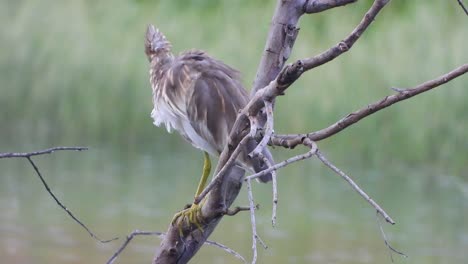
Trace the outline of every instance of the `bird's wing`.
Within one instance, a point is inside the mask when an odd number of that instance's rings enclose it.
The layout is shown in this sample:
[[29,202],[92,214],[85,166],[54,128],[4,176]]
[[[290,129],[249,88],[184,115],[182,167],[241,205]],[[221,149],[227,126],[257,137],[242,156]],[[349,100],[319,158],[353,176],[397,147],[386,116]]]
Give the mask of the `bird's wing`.
[[210,57],[202,52],[192,51],[181,56],[191,71],[200,73],[194,81],[193,86],[186,102],[186,107],[189,120],[192,127],[199,135],[210,143],[219,154],[225,145],[230,131],[236,119],[238,111],[244,107],[247,102],[248,96],[240,81],[238,72],[230,67],[221,62]]
[[[177,90],[172,93],[167,93],[177,104],[177,108],[185,112],[189,122],[183,125],[183,136],[195,146],[216,155],[222,152],[238,113],[248,103],[248,95],[241,83],[238,72],[220,61],[214,59],[200,51],[191,51],[178,56],[168,73],[168,80],[165,87]],[[257,172],[266,168],[264,162],[258,158],[251,159],[248,155],[256,145],[253,139],[239,157],[238,160],[243,167],[247,167]],[[266,148],[263,155],[273,163],[271,155]],[[259,179],[264,182],[271,180],[271,173]],[[176,98],[185,98],[185,104],[181,101]]]

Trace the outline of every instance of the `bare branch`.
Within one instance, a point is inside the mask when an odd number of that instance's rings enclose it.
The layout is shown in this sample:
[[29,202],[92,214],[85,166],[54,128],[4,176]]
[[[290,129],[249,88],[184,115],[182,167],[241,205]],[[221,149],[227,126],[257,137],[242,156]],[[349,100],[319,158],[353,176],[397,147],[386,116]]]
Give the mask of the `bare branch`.
[[91,237],[102,243],[107,243],[118,239],[118,237],[106,240],[102,240],[96,235],[82,222],[64,205],[60,201],[51,190],[47,183],[43,177],[39,169],[33,161],[31,157],[36,156],[47,154],[50,154],[56,151],[80,151],[87,150],[87,147],[55,147],[47,149],[33,152],[19,153],[0,153],[0,158],[26,158],[35,171],[46,190],[52,197],[55,201],[73,220],[86,230]]
[[325,158],[323,154],[318,150],[317,149],[316,154],[319,160],[320,160],[328,167],[332,170],[339,175],[350,184],[352,188],[356,191],[370,204],[377,210],[377,212],[381,214],[387,222],[393,225],[395,223],[393,219],[372,199],[347,175],[345,173],[335,166]]
[[[226,215],[233,216],[242,211],[249,211],[250,209],[250,207],[240,207],[238,206],[233,209],[229,209],[229,208],[223,213]],[[257,210],[259,209],[259,205],[258,203],[255,207],[256,211]]]
[[259,64],[251,93],[251,97],[260,89],[268,85],[271,81],[275,79],[289,57],[299,30],[297,24],[300,17],[303,13],[303,9],[299,1],[284,1],[278,0],[270,26],[268,36],[262,56]]
[[378,225],[382,236],[384,240],[384,242],[387,248],[389,249],[391,261],[393,262],[393,257],[392,252],[396,253],[406,258],[408,257],[407,255],[402,252],[397,250],[389,244],[388,240],[387,239],[386,235],[384,231],[379,217],[379,213],[377,212],[376,216]]
[[277,77],[290,55],[299,31],[297,25],[300,18],[304,13],[315,13],[324,11],[328,9],[345,5],[351,3],[358,1],[356,0],[294,0],[288,1],[278,0],[273,17],[271,22],[267,40],[265,46],[257,71],[253,86],[251,92],[251,97],[259,90],[266,86]]
[[[277,176],[276,171],[272,171],[271,173],[272,177],[272,189],[273,195],[272,200],[273,198],[272,205],[272,226],[275,227],[276,225],[277,212],[278,200],[278,195],[277,180]],[[267,164],[267,167],[272,167],[273,165],[267,158],[263,157],[265,164]]]
[[[102,243],[107,243],[118,239],[118,237],[112,238],[113,239],[103,240],[101,239],[97,236],[71,212],[68,208],[64,206],[51,190],[46,182],[42,176],[38,168],[34,162],[32,160],[30,156],[27,156],[26,158],[32,166],[40,179],[43,185],[46,189],[47,191],[61,208],[66,211],[69,216],[77,223],[86,230],[91,237]],[[42,154],[38,154],[36,155],[40,155]]]
[[262,171],[249,176],[244,179],[246,181],[261,177],[261,176],[271,172],[275,171],[292,163],[312,157],[316,152],[317,151],[317,147],[315,143],[307,138],[305,138],[303,144],[311,148],[310,149],[310,150],[304,154],[298,155],[283,161]]
[[272,182],[273,198],[272,217],[272,226],[275,227],[276,225],[277,213],[278,199],[277,182],[277,178],[276,171],[272,171]]
[[247,262],[244,257],[237,252],[226,246],[220,243],[213,241],[207,240],[205,243],[205,244],[214,246],[219,248],[234,256],[239,259],[245,263],[247,263]]
[[375,19],[375,18],[382,9],[390,0],[375,0],[373,4],[356,28],[342,41],[326,51],[316,56],[307,59],[301,60],[304,66],[305,70],[309,70],[321,65],[334,59],[345,52],[349,51],[357,40],[361,37],[364,32]]
[[51,154],[56,151],[71,151],[69,150],[79,151],[88,150],[88,148],[86,147],[54,147],[47,149],[33,152],[21,153],[0,153],[0,159],[3,158],[16,158],[21,157],[25,158],[35,156],[46,154]]
[[457,0],[459,4],[464,11],[467,16],[468,14],[468,10],[465,6],[462,0]]
[[346,5],[352,3],[356,2],[358,0],[306,0],[306,2],[304,5],[304,12],[309,14],[314,13],[322,12],[323,11],[333,8]]
[[247,180],[247,186],[248,196],[250,207],[251,224],[252,230],[252,245],[253,255],[252,264],[255,264],[257,259],[257,249],[256,245],[257,239],[256,225],[255,220],[255,212],[253,196],[251,184],[251,180]]
[[[265,132],[263,137],[259,143],[253,151],[248,155],[252,156],[250,157],[257,156],[262,153],[263,150],[267,145],[273,132],[274,125],[273,114],[273,107],[271,102],[267,101],[264,102],[265,106],[265,110],[267,118],[267,120],[265,126]],[[251,135],[255,136],[256,132],[256,130],[252,130]]]
[[122,252],[127,246],[135,236],[140,235],[155,235],[159,237],[163,237],[165,234],[161,232],[155,232],[143,231],[135,230],[127,236],[125,241],[124,242],[119,248],[111,257],[106,263],[109,264],[113,264],[116,259]]
[[372,114],[396,103],[410,98],[414,96],[440,86],[468,72],[468,64],[465,64],[433,80],[427,81],[412,88],[403,90],[393,95],[387,96],[380,100],[349,114],[335,123],[324,129],[306,134],[300,134],[284,135],[281,137],[283,141],[278,143],[287,143],[286,139],[290,139],[294,143],[301,139],[306,137],[314,141],[319,141],[327,138],[343,130],[349,126]]

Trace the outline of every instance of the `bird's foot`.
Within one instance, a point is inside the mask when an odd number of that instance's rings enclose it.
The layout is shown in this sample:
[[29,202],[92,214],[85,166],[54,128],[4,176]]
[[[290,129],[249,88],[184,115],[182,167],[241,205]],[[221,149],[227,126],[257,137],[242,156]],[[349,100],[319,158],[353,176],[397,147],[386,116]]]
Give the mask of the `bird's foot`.
[[201,210],[202,206],[199,204],[195,204],[193,203],[190,207],[179,212],[175,214],[172,220],[172,225],[177,225],[179,232],[180,236],[183,236],[183,230],[184,224],[193,225],[194,225],[202,232],[203,232],[203,228],[202,227],[201,222],[203,222],[201,218]]

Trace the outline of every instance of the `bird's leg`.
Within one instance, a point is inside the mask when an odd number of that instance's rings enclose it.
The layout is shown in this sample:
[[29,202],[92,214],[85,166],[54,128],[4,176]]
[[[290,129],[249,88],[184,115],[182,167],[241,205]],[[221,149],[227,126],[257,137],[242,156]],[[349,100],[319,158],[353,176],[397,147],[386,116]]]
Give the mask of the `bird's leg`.
[[[202,232],[203,230],[198,215],[200,213],[202,204],[204,203],[205,199],[204,199],[198,204],[193,203],[190,207],[177,213],[173,218],[172,223],[175,224],[179,217],[183,217],[181,221],[178,224],[179,232],[182,237],[182,225],[185,220],[186,216],[189,224],[195,224]],[[195,194],[195,198],[199,196],[202,192],[205,186],[211,170],[211,163],[209,155],[207,152],[204,152],[204,161],[203,172]]]
[[204,152],[204,163],[202,176],[199,183],[195,196],[195,198],[199,196],[203,191],[205,187],[207,180],[211,171],[211,161],[208,153],[206,152]]

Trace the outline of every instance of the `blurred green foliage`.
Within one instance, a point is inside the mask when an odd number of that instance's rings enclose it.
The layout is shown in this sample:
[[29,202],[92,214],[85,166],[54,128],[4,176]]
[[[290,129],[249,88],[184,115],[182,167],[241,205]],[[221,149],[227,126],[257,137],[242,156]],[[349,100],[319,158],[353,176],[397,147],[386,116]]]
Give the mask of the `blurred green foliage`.
[[[149,114],[152,108],[150,87],[148,81],[148,64],[143,51],[143,36],[147,23],[153,23],[163,31],[172,43],[176,52],[194,48],[202,49],[240,70],[243,74],[246,87],[251,85],[261,54],[276,1],[213,1],[209,0],[183,1],[118,0],[112,1],[61,1],[5,0],[0,3],[0,109],[0,146],[18,149],[28,146],[72,145],[76,144],[112,146],[124,150],[153,151],[178,150],[185,143],[177,136],[168,136],[165,130],[153,127]],[[329,125],[346,114],[392,93],[390,87],[410,87],[439,75],[467,61],[466,44],[468,40],[466,18],[455,1],[392,1],[351,51],[332,62],[307,74],[287,91],[287,95],[278,99],[276,117],[276,133],[309,132]],[[467,87],[468,77],[464,76],[438,89],[417,97],[374,115],[322,144],[337,160],[371,164],[401,162],[411,165],[424,163],[445,167],[459,175],[467,169],[468,93]],[[300,22],[301,28],[291,59],[301,58],[319,53],[337,42],[352,30],[372,1],[366,0],[327,12],[303,17]]]

